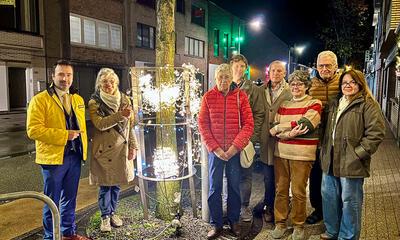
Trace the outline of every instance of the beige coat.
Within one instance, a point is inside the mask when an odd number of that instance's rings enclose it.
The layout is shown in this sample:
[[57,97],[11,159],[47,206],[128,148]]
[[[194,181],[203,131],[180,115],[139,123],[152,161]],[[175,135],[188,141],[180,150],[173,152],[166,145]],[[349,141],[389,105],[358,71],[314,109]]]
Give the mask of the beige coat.
[[264,120],[261,126],[260,135],[260,160],[264,163],[268,165],[273,165],[274,154],[275,144],[275,138],[270,136],[269,131],[273,124],[275,116],[281,104],[286,100],[290,100],[292,97],[288,84],[285,81],[285,85],[283,90],[277,98],[272,103],[272,98],[269,92],[269,84],[261,86],[260,96],[259,101],[261,101],[264,106]]
[[[129,148],[137,149],[137,144],[133,129],[134,116],[129,119],[124,118],[120,111],[107,116],[102,116],[101,112],[99,109],[100,104],[93,99],[90,99],[89,104],[90,118],[95,128],[94,133],[90,166],[90,171],[89,180],[91,185],[107,186],[111,186],[130,183],[134,178],[134,160],[128,160],[128,152]],[[116,123],[124,121],[127,124],[122,135],[113,127]],[[129,98],[125,95],[121,93],[121,107],[125,104],[131,105]]]

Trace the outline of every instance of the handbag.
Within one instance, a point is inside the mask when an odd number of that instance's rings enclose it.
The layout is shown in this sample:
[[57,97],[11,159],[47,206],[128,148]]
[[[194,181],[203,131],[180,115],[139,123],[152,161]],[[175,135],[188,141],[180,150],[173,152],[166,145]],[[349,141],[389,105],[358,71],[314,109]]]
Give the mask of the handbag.
[[[248,168],[252,165],[254,156],[255,154],[255,150],[252,142],[250,140],[249,143],[244,147],[240,153],[240,163],[243,168]],[[238,110],[239,118],[239,130],[242,129],[241,124],[240,109],[239,96],[239,92],[238,90],[237,101]]]

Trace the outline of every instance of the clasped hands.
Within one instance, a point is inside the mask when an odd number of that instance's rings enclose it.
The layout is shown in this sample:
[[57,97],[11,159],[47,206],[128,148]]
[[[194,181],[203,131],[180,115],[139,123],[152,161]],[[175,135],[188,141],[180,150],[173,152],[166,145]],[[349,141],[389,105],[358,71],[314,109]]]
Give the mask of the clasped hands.
[[[293,138],[300,135],[306,134],[309,130],[305,124],[303,127],[303,124],[299,124],[290,131],[287,136],[290,138]],[[273,136],[277,135],[277,133],[272,127],[270,130],[270,134]]]
[[222,160],[227,161],[230,159],[240,151],[233,145],[231,145],[229,149],[225,152],[219,146],[215,151],[214,149],[214,154],[219,158]]

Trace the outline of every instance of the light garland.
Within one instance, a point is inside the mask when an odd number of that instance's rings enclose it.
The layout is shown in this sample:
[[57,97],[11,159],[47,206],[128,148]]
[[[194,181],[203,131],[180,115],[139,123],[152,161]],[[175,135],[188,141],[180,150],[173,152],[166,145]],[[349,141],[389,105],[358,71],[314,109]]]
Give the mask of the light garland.
[[154,172],[154,173],[157,178],[165,178],[178,177],[179,175],[179,167],[178,160],[176,154],[171,148],[167,147],[162,147],[164,148],[158,148],[154,150],[153,160]]

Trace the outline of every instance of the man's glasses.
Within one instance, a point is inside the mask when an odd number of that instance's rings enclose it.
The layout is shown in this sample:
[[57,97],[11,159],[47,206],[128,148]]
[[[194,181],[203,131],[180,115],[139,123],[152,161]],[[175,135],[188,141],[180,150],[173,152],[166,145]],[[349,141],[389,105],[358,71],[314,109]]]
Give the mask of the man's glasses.
[[301,82],[296,82],[298,83],[294,82],[292,83],[290,83],[289,86],[292,87],[301,87],[305,85],[305,84]]
[[344,87],[348,86],[353,87],[357,85],[357,82],[353,80],[349,82],[343,82],[341,83],[342,87]]
[[333,68],[333,64],[318,64],[317,67],[319,69],[324,69],[322,68],[331,69]]

